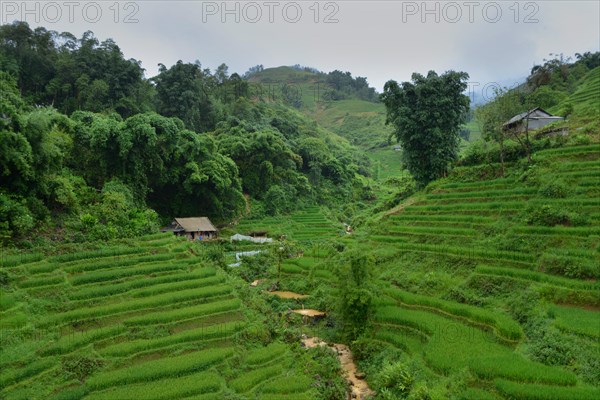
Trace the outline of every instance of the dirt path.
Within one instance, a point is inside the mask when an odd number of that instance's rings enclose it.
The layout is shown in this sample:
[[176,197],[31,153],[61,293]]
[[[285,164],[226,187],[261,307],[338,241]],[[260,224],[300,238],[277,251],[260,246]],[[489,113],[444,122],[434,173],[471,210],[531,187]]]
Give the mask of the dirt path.
[[309,297],[308,295],[299,294],[294,292],[286,291],[272,291],[270,292],[266,292],[268,293],[279,297],[285,299],[303,299]]
[[326,313],[318,310],[310,309],[295,309],[290,311],[304,316],[311,317],[322,317],[326,316]]
[[[350,385],[349,399],[364,400],[375,393],[369,388],[363,376],[358,373],[356,365],[353,360],[353,356],[351,350],[345,345],[336,343],[328,347],[334,349],[338,355],[342,368],[346,373],[346,377]],[[309,338],[303,338],[302,341],[305,347],[310,348],[321,346],[328,346],[327,343],[316,337],[311,337]]]

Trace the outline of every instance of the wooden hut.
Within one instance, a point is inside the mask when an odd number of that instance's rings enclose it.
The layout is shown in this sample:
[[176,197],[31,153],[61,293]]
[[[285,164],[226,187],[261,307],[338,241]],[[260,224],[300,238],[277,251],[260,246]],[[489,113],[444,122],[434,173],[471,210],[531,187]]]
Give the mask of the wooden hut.
[[190,240],[209,240],[217,237],[218,231],[212,223],[207,217],[192,217],[188,218],[175,218],[170,225],[162,229],[163,232],[172,232],[178,236],[185,236]]

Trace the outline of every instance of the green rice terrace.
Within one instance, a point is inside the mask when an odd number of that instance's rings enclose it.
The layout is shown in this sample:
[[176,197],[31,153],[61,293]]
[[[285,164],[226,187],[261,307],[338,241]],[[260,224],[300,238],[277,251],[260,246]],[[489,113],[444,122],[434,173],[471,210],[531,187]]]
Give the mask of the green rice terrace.
[[1,354],[0,397],[4,399],[31,398],[142,399],[222,399],[226,392],[269,399],[313,399],[313,379],[303,371],[290,347],[280,343],[246,348],[240,345],[261,341],[262,328],[244,306],[241,294],[227,274],[208,261],[195,255],[191,243],[157,233],[141,239],[92,250],[47,257],[37,254],[3,258],[2,271],[16,278],[14,290],[2,290],[1,303],[2,350]]
[[[424,393],[431,398],[496,399],[598,399],[600,319],[598,272],[600,237],[598,205],[600,190],[598,178],[600,150],[596,144],[546,149],[534,154],[534,167],[509,166],[505,177],[490,176],[488,166],[456,167],[448,177],[437,181],[389,211],[380,214],[350,234],[315,206],[289,216],[244,220],[228,230],[244,233],[263,230],[276,238],[285,234],[287,239],[271,243],[194,243],[166,234],[154,234],[134,240],[120,240],[111,245],[48,256],[36,252],[2,256],[2,276],[10,276],[10,285],[1,289],[2,342],[0,383],[2,399],[50,398],[55,399],[223,399],[314,399],[328,392],[322,376],[314,373],[325,362],[336,363],[335,354],[325,349],[301,349],[301,334],[339,342],[340,314],[338,299],[345,287],[344,268],[350,253],[370,253],[373,265],[371,289],[377,291],[369,327],[351,346],[367,384],[381,393],[403,393],[396,385],[401,381],[407,393]],[[235,251],[261,250],[264,254],[244,258],[239,268],[226,267]],[[289,314],[294,309],[321,310],[327,317],[319,320]],[[272,288],[304,295],[297,298],[269,295]],[[285,242],[286,256],[277,257]]]

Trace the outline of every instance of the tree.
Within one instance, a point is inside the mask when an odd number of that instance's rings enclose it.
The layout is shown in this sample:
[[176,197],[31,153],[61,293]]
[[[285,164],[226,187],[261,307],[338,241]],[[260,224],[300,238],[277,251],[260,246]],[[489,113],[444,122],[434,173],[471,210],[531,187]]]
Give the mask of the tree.
[[216,111],[211,96],[214,90],[216,82],[207,70],[202,70],[199,63],[192,64],[179,61],[168,70],[164,65],[160,64],[159,75],[153,78],[156,85],[157,99],[157,111],[162,115],[169,117],[176,117],[182,120],[188,129],[198,132],[203,132],[213,129],[217,120]]
[[475,117],[479,124],[482,135],[484,140],[498,143],[501,167],[501,172],[503,177],[505,172],[504,163],[504,143],[506,138],[506,134],[503,129],[503,124],[511,118],[521,112],[523,108],[518,92],[514,90],[496,88],[494,100],[478,108],[475,112]]
[[347,262],[342,265],[341,270],[338,275],[340,286],[340,313],[345,325],[345,331],[350,337],[354,339],[360,335],[368,325],[373,310],[374,290],[372,282],[372,261],[370,257],[364,254],[357,252],[353,252],[348,254]]
[[221,63],[215,71],[215,77],[218,83],[221,84],[225,83],[228,79],[229,78],[228,67],[225,63]]
[[414,72],[411,82],[404,82],[400,85],[395,81],[391,80],[386,83],[381,98],[386,107],[387,113],[386,124],[392,124],[396,129],[394,135],[404,148],[403,156],[409,170],[422,187],[429,182],[446,174],[449,164],[457,159],[458,153],[460,126],[465,122],[469,107],[469,97],[463,94],[467,87],[468,73],[449,71],[440,75],[431,70],[426,77]]

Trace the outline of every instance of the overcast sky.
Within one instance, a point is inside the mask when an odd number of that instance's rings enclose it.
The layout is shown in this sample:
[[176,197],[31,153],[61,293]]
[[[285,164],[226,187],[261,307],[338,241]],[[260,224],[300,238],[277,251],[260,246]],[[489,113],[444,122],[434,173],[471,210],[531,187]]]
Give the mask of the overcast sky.
[[533,65],[541,62],[551,53],[564,53],[566,57],[578,52],[600,51],[600,1],[535,1],[531,2],[499,1],[416,2],[406,1],[275,1],[174,1],[158,0],[130,1],[83,1],[29,2],[1,0],[2,23],[25,19],[32,26],[42,25],[49,29],[70,32],[79,37],[85,30],[92,30],[100,40],[113,37],[127,58],[140,59],[149,76],[156,75],[158,62],[169,66],[180,59],[186,62],[200,61],[204,67],[213,69],[224,61],[230,68],[230,72],[244,73],[249,67],[259,64],[269,67],[298,64],[313,67],[326,72],[336,69],[351,71],[354,76],[364,76],[380,92],[388,79],[409,80],[412,72],[443,71],[451,69],[468,72],[475,89],[491,82],[500,82],[505,85],[526,76]]

